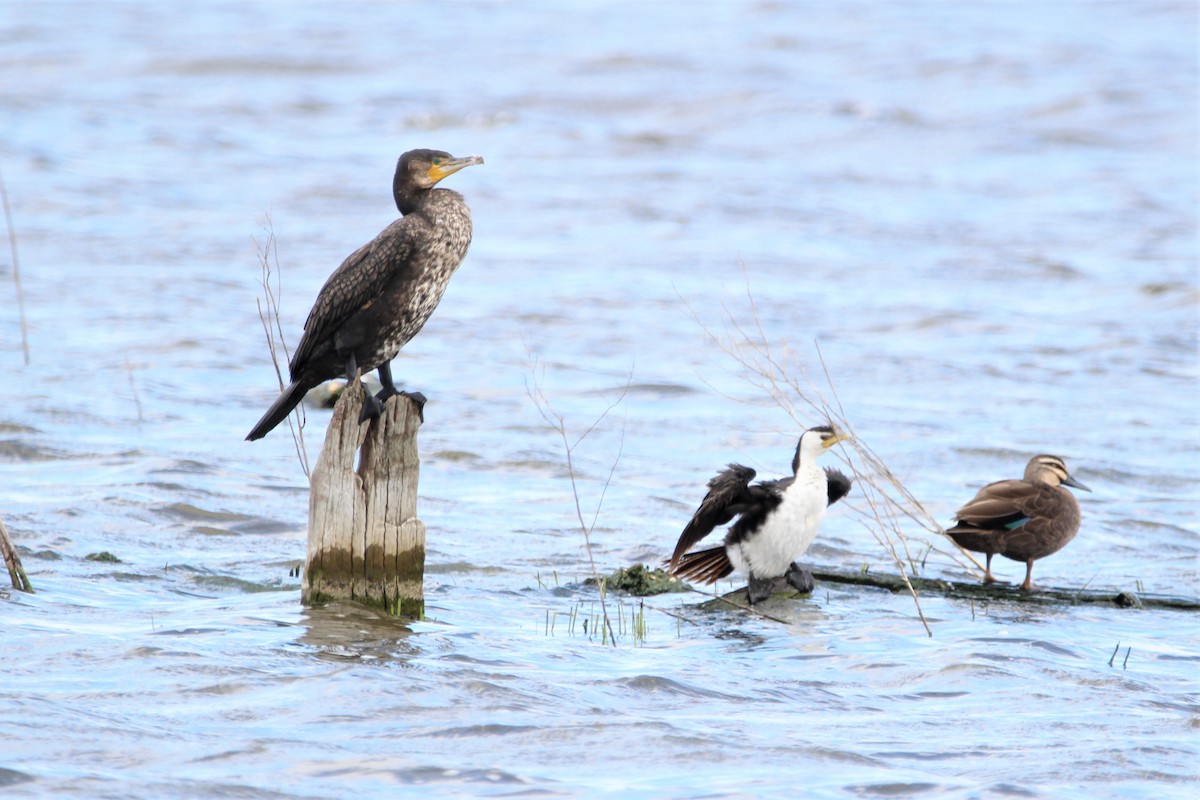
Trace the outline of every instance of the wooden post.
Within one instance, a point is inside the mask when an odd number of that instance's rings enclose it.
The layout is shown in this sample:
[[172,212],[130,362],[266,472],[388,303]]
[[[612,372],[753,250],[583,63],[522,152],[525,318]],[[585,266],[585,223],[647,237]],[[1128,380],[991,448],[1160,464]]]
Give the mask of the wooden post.
[[425,526],[416,516],[419,463],[416,436],[421,414],[415,403],[403,394],[388,399],[381,417],[360,425],[358,421],[365,394],[360,380],[351,381],[336,404],[320,456],[311,476],[307,556],[302,585],[302,603],[312,604],[335,600],[351,600],[380,608],[394,615],[419,617],[423,612],[423,573],[425,550]]

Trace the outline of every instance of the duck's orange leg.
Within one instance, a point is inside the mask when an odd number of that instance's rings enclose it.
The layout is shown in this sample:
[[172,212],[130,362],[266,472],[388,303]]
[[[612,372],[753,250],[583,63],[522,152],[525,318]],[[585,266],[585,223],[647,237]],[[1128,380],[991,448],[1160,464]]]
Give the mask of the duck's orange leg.
[[991,573],[990,568],[991,561],[993,557],[992,553],[986,553],[985,574],[983,580],[984,585],[995,583],[997,581]]
[[1027,559],[1027,570],[1025,579],[1019,588],[1026,591],[1030,591],[1033,587],[1031,578],[1034,559]]

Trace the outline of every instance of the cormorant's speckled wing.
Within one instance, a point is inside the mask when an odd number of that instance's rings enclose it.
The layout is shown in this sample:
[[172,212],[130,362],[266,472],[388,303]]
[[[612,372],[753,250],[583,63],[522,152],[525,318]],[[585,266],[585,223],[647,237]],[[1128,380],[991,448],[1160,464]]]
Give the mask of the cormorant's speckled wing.
[[827,478],[828,505],[832,505],[844,497],[849,493],[852,483],[852,479],[848,477],[836,468],[828,467],[824,468]]
[[744,510],[745,505],[750,499],[749,485],[757,473],[754,469],[738,464],[732,464],[708,482],[709,491],[681,534],[668,566],[668,570],[673,570],[687,551],[706,536],[716,527],[727,523]]
[[330,276],[320,291],[305,323],[304,332],[288,367],[294,381],[307,362],[320,350],[332,346],[335,333],[351,316],[381,296],[389,282],[400,273],[410,270],[413,257],[417,251],[424,220],[416,213],[394,221],[371,241],[348,256]]

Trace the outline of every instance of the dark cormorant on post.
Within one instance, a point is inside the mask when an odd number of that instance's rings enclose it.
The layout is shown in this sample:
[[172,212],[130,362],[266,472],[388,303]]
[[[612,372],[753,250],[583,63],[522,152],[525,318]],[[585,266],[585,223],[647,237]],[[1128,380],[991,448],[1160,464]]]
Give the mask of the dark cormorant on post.
[[[792,465],[793,477],[750,484],[756,474],[754,469],[733,463],[708,482],[709,491],[680,536],[667,568],[672,575],[711,584],[737,570],[748,576],[748,599],[752,605],[770,597],[775,578],[782,576],[801,593],[811,592],[814,584],[811,572],[798,566],[794,560],[804,554],[816,536],[826,508],[845,496],[851,488],[851,479],[834,468],[819,469],[816,459],[832,446],[848,438],[827,425],[807,429],[799,439]],[[722,545],[699,551],[687,551],[715,528],[736,518]]]
[[[360,422],[379,414],[387,397],[402,393],[394,386],[390,363],[402,346],[420,331],[442,298],[451,277],[464,258],[472,238],[471,214],[462,196],[453,190],[433,188],[440,180],[465,167],[484,163],[481,157],[456,158],[442,151],[422,149],[405,152],[398,161],[393,183],[394,200],[402,216],[382,231],[378,236],[345,259],[321,289],[304,326],[304,332],[289,364],[290,384],[246,437],[248,441],[261,438],[286,418],[311,388],[341,375],[355,381],[359,371],[377,369],[383,388],[375,398],[368,397]],[[416,392],[411,396],[422,404],[425,398]]]

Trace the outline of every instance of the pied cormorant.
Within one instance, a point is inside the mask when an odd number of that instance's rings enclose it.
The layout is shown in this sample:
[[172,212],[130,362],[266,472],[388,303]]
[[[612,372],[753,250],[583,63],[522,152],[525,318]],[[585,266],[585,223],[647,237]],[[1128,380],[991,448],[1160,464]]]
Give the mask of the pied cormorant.
[[[827,507],[848,494],[852,481],[837,469],[817,467],[817,458],[835,444],[848,438],[825,425],[807,430],[800,437],[792,463],[793,477],[751,484],[756,470],[734,463],[708,482],[708,493],[681,534],[667,570],[677,576],[710,584],[736,570],[749,578],[748,598],[752,605],[769,597],[775,579],[783,575],[797,591],[808,593],[813,589],[812,573],[793,562],[804,554],[814,539]],[[721,546],[693,552],[686,552],[718,526],[726,524],[736,517]]]

